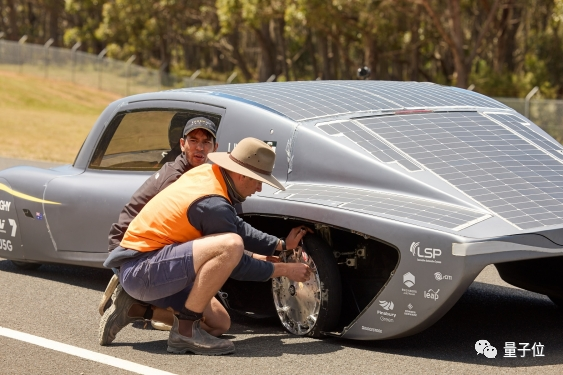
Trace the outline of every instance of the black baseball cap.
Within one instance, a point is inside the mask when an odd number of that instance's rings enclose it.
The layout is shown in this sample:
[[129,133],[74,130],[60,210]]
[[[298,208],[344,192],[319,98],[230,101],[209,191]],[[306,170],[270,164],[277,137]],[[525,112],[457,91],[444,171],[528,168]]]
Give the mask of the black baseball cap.
[[184,127],[183,134],[184,137],[190,132],[197,129],[202,129],[208,131],[216,139],[217,126],[213,122],[206,118],[202,117],[196,117],[189,120]]

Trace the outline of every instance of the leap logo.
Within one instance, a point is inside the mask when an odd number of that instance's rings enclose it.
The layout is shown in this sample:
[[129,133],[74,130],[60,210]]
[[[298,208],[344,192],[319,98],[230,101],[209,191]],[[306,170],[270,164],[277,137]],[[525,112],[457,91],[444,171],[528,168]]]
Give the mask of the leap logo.
[[424,292],[424,298],[431,299],[435,301],[437,301],[439,298],[438,294],[440,290],[439,288],[437,291],[432,291],[434,290],[430,289],[429,290]]
[[435,259],[441,256],[442,252],[440,249],[428,248],[424,248],[422,253],[420,247],[420,242],[413,242],[410,247],[410,251],[413,255],[417,257],[417,261],[435,263],[440,264],[442,261]]

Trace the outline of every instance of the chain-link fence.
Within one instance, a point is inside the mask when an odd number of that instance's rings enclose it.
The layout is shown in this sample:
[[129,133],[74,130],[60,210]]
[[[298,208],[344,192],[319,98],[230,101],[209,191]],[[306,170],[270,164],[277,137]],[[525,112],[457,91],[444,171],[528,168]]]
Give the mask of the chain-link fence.
[[539,126],[559,142],[563,144],[563,100],[550,100],[544,99],[530,100],[528,103],[528,110],[526,110],[526,99],[510,98],[493,98],[514,109],[525,116],[528,111],[528,116],[531,121]]
[[[131,63],[133,61],[124,62],[75,50],[0,40],[0,69],[4,70],[36,75],[49,78],[71,81],[77,84],[88,86],[124,95],[155,91],[172,88],[201,86],[223,84],[228,82],[199,79],[195,73],[191,78],[183,78],[154,69],[145,68]],[[530,120],[541,127],[559,141],[563,143],[563,100],[532,100],[528,102],[529,107],[526,112],[526,100],[515,98],[494,98],[524,115],[528,112]],[[235,77],[231,75],[229,82]]]
[[92,87],[126,96],[139,93],[155,91],[172,88],[201,86],[221,84],[226,82],[198,79],[189,79],[132,64],[132,60],[125,62],[97,55],[69,49],[14,42],[12,41],[0,40],[0,70],[11,71],[62,80],[71,81],[77,84]]

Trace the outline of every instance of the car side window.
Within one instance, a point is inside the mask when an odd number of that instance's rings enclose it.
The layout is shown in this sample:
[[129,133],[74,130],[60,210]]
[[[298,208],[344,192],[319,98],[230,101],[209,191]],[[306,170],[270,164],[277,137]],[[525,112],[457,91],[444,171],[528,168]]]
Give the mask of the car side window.
[[100,140],[95,150],[89,166],[93,169],[143,171],[149,171],[158,170],[164,163],[174,160],[181,152],[179,141],[182,136],[183,127],[189,119],[201,116],[208,118],[218,126],[221,119],[221,115],[186,110],[156,109],[142,110],[120,113],[113,118]]

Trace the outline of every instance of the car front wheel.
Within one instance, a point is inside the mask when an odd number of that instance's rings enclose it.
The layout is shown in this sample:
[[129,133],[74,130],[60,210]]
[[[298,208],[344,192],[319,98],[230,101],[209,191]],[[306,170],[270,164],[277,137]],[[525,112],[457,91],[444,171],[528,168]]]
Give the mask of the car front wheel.
[[313,270],[313,274],[307,282],[295,282],[286,277],[273,278],[272,283],[273,298],[276,310],[283,326],[291,333],[298,335],[317,337],[321,336],[322,332],[330,332],[337,324],[340,316],[341,304],[341,282],[338,267],[331,248],[319,237],[312,235],[306,235],[303,240],[303,244],[298,249],[283,252],[280,257],[281,261],[289,263],[301,262],[306,264]]

